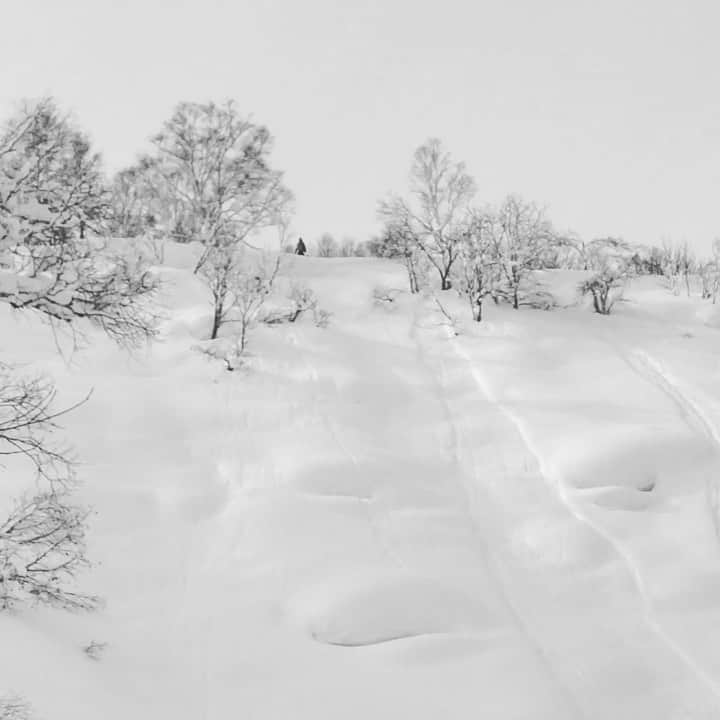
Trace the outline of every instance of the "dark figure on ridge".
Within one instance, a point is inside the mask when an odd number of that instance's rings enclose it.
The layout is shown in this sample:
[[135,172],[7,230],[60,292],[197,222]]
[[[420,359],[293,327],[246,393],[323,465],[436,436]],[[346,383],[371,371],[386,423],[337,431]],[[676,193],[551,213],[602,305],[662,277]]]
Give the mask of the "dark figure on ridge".
[[305,244],[302,238],[300,237],[296,246],[295,250],[295,254],[301,255],[305,255],[307,251],[307,249]]

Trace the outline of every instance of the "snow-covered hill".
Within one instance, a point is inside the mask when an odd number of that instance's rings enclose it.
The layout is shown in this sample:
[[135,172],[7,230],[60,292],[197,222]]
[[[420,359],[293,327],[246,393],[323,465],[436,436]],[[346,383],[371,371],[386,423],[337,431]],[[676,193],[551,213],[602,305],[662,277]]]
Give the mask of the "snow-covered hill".
[[[429,299],[400,294],[392,304],[373,299],[375,286],[405,287],[401,266],[374,259],[285,258],[285,271],[311,286],[334,317],[325,330],[308,322],[259,327],[252,336],[249,368],[232,373],[192,349],[207,331],[210,310],[187,248],[175,248],[162,271],[167,314],[162,341],[130,357],[99,336],[66,365],[47,326],[0,306],[0,335],[6,359],[28,362],[56,377],[62,402],[77,399],[94,387],[92,400],[64,419],[65,433],[81,457],[82,498],[95,508],[89,545],[97,566],[80,581],[106,599],[106,609],[85,616],[38,609],[0,615],[0,687],[22,694],[47,720],[249,720],[409,718],[645,719],[720,718],[720,500],[720,312],[710,305],[669,295],[655,280],[639,280],[613,315],[601,318],[580,305],[550,312],[487,307],[487,321],[453,336]],[[551,272],[544,280],[560,295],[572,299],[576,276]],[[19,491],[14,479],[2,474],[0,501]],[[82,651],[92,641],[108,644],[97,661]],[[470,311],[452,298],[446,306],[467,319]]]

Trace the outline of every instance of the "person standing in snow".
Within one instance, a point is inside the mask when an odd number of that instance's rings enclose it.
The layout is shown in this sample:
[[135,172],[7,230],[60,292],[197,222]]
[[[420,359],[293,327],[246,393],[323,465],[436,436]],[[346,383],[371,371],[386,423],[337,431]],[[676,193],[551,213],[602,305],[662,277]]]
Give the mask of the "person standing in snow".
[[300,237],[296,246],[295,253],[296,254],[301,255],[305,255],[307,251],[307,249],[302,237]]

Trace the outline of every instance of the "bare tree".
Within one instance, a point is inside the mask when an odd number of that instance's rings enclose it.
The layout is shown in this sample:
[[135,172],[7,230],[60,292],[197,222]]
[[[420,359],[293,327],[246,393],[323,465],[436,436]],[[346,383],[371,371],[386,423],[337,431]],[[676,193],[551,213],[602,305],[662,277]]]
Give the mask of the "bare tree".
[[716,274],[716,269],[712,260],[708,260],[699,264],[698,265],[697,270],[701,283],[701,295],[702,299],[708,299],[713,298],[716,293],[715,289],[717,273]]
[[677,263],[678,268],[686,289],[687,297],[691,296],[691,277],[695,270],[696,264],[694,255],[687,242],[685,241],[677,247],[676,251]]
[[[45,254],[52,256],[51,249],[82,226],[98,230],[107,216],[108,198],[103,185],[99,155],[91,151],[89,140],[60,112],[52,99],[47,98],[34,103],[25,103],[16,114],[5,123],[0,139],[0,246],[19,242],[27,246],[41,245],[49,251]],[[42,271],[43,265],[39,258],[36,271]]]
[[293,217],[295,212],[295,208],[291,197],[287,197],[286,202],[277,205],[274,217],[271,222],[277,229],[278,245],[278,251],[286,251],[289,242],[287,242]]
[[605,258],[602,267],[589,278],[580,284],[580,292],[584,295],[591,295],[593,303],[593,308],[596,313],[606,315],[610,314],[615,304],[622,296],[630,275],[629,264],[625,258]]
[[582,237],[576,236],[566,238],[565,253],[565,257],[563,267],[575,270],[589,270],[589,260],[587,250],[587,243]]
[[58,419],[87,400],[62,410],[55,409],[56,392],[53,383],[43,378],[21,376],[14,368],[0,363],[0,456],[16,456],[28,459],[47,489],[37,491],[34,496],[26,496],[17,502],[7,518],[0,522],[0,607],[7,608],[18,603],[33,601],[69,609],[92,609],[98,605],[98,598],[68,589],[79,570],[88,565],[85,544],[86,510],[69,503],[69,492],[75,484],[75,467],[71,451],[54,440]]
[[496,294],[499,275],[499,261],[494,240],[493,227],[495,221],[491,214],[478,212],[474,216],[473,220],[465,236],[461,251],[461,273],[459,290],[469,301],[474,320],[480,322],[483,318],[483,302],[486,296]]
[[712,247],[712,257],[709,263],[712,269],[711,297],[713,304],[715,304],[720,290],[720,237],[713,238]]
[[379,209],[380,218],[390,225],[410,228],[417,245],[438,273],[442,290],[451,289],[451,275],[453,267],[458,258],[469,219],[469,205],[476,192],[475,182],[467,172],[464,163],[456,163],[438,139],[430,139],[416,150],[411,170],[411,185],[412,203],[398,196],[393,196],[381,203]]
[[713,304],[716,303],[718,294],[720,290],[720,237],[713,240],[712,249],[712,257],[703,263],[698,265],[698,271],[702,284],[702,295],[703,299],[712,299]]
[[584,243],[584,257],[585,263],[583,269],[593,271],[601,271],[611,262],[617,263],[620,260],[631,261],[632,251],[630,245],[622,239],[610,236],[593,239],[594,240]]
[[598,241],[594,240],[588,241],[580,237],[577,237],[572,240],[571,245],[572,251],[569,258],[568,268],[588,271],[598,269],[598,262],[602,255],[602,250],[599,251]]
[[663,240],[662,253],[663,274],[667,279],[670,288],[673,294],[679,294],[680,290],[680,284],[682,277],[681,251],[679,247],[674,244],[669,240]]
[[111,235],[124,238],[136,237],[155,230],[161,211],[161,206],[158,185],[153,177],[155,171],[154,162],[148,157],[141,159],[135,166],[122,170],[115,175],[110,186],[110,207],[108,224]]
[[22,376],[12,367],[0,362],[0,456],[22,456],[29,459],[40,477],[47,482],[50,488],[68,488],[73,484],[75,477],[73,460],[69,448],[55,444],[52,439],[53,434],[58,428],[57,420],[87,401],[89,395],[74,405],[60,410],[56,410],[56,390],[54,384],[46,378]]
[[46,271],[39,278],[20,266],[12,282],[0,288],[0,299],[16,309],[37,311],[64,323],[72,323],[81,319],[87,320],[101,328],[105,333],[121,345],[131,347],[153,338],[156,332],[157,316],[153,309],[152,298],[157,288],[157,278],[142,261],[111,253],[103,254],[104,245],[86,242],[83,248],[74,242],[67,257],[58,256],[55,271]]
[[324,258],[335,257],[340,254],[340,248],[337,242],[330,233],[324,233],[317,242],[317,255]]
[[277,223],[282,210],[291,200],[291,194],[282,183],[282,174],[272,169],[269,163],[272,140],[268,130],[241,116],[231,101],[220,105],[183,102],[179,104],[160,132],[154,136],[155,155],[148,164],[159,189],[164,211],[161,221],[167,233],[178,241],[198,240],[206,247],[194,270],[199,271],[213,250],[227,244],[244,243],[255,230]]
[[355,257],[367,257],[371,254],[370,245],[371,243],[368,241],[358,241],[355,246],[353,253]]
[[305,313],[311,313],[317,327],[326,327],[331,314],[319,307],[319,300],[312,289],[301,283],[293,281],[290,285],[287,294],[288,306],[273,310],[263,314],[262,321],[267,324],[296,323]]
[[375,253],[382,257],[402,259],[407,272],[410,291],[413,295],[421,291],[421,281],[423,274],[419,256],[420,250],[415,236],[406,220],[393,218],[387,220],[381,236],[375,246]]
[[280,268],[280,256],[272,263],[266,257],[257,262],[250,259],[247,252],[241,248],[227,247],[216,247],[208,254],[207,259],[199,272],[211,291],[213,306],[213,318],[210,339],[216,339],[220,328],[229,322],[239,328],[238,334],[239,346],[241,353],[246,349],[248,331],[258,317],[259,313],[271,291]]
[[544,267],[550,269],[588,269],[583,267],[584,259],[583,252],[585,244],[583,240],[573,231],[568,231],[561,233],[555,233],[554,242],[548,243],[545,250],[540,259],[540,264]]
[[351,257],[355,256],[356,248],[356,242],[352,237],[347,237],[342,240],[339,249],[339,255],[342,257]]
[[85,237],[86,230],[102,233],[108,209],[108,198],[103,188],[99,156],[92,153],[86,137],[61,115],[51,100],[44,100],[36,104],[24,106],[7,124],[0,138],[0,252],[8,269],[0,283],[0,300],[18,309],[36,310],[64,323],[84,318],[98,325],[121,344],[133,344],[153,336],[155,319],[146,302],[157,287],[155,278],[140,261],[110,251],[102,239]]
[[646,264],[647,273],[651,275],[662,275],[663,271],[662,266],[662,249],[655,246],[649,248]]
[[527,202],[515,195],[510,195],[502,203],[489,230],[500,269],[505,281],[507,295],[514,309],[518,309],[521,303],[521,294],[524,283],[532,271],[543,268],[543,258],[549,246],[555,242],[555,233],[543,210],[533,203]]
[[34,601],[69,610],[91,610],[98,607],[99,599],[94,596],[68,590],[67,585],[73,582],[78,572],[89,565],[86,555],[85,534],[87,510],[68,503],[66,493],[42,492],[34,496],[22,498],[15,506],[6,520],[0,524],[0,606],[7,609],[18,603]]
[[317,313],[318,307],[318,300],[312,289],[299,283],[292,283],[288,295],[291,305],[287,315],[288,322],[295,323],[301,316],[307,312]]

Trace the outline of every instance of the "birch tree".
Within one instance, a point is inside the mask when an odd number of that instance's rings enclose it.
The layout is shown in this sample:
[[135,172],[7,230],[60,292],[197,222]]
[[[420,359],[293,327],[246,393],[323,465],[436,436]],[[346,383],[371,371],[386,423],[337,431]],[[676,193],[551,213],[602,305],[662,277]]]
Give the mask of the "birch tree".
[[496,295],[499,265],[494,240],[493,227],[495,220],[492,214],[479,212],[474,214],[473,219],[465,236],[461,249],[461,256],[460,291],[468,299],[474,320],[480,322],[483,318],[483,302],[486,297]]
[[555,235],[553,228],[544,211],[533,203],[527,202],[516,195],[509,195],[503,202],[497,212],[492,227],[492,240],[500,271],[504,279],[507,295],[514,309],[519,309],[523,285],[533,271],[543,267],[543,258],[547,251],[548,245],[554,243]]
[[401,259],[407,272],[409,288],[412,295],[420,292],[422,279],[424,274],[419,255],[420,250],[414,234],[408,223],[401,218],[390,218],[387,223],[375,247],[375,252],[383,257]]
[[630,276],[630,265],[627,259],[619,257],[611,258],[606,256],[600,266],[591,277],[581,283],[579,287],[581,294],[592,296],[593,308],[596,313],[609,316],[615,304],[621,299]]
[[197,273],[215,248],[245,242],[254,231],[275,225],[292,196],[283,183],[282,174],[270,166],[272,139],[268,129],[240,115],[232,101],[222,104],[184,102],[179,104],[160,132],[153,137],[154,153],[145,162],[147,172],[152,174],[158,190],[162,212],[160,222],[169,237],[182,242],[197,240],[205,247],[195,269]]
[[340,248],[336,240],[331,234],[326,232],[321,235],[316,244],[317,254],[318,257],[327,258],[340,256]]
[[415,151],[410,176],[410,200],[395,195],[380,203],[379,214],[381,218],[392,225],[409,228],[418,247],[439,275],[441,291],[452,288],[452,274],[453,268],[460,255],[461,246],[470,220],[469,206],[476,192],[476,185],[462,162],[456,162],[438,139],[430,139]]
[[120,171],[114,177],[110,187],[110,207],[109,228],[111,235],[122,238],[134,238],[155,231],[163,213],[162,202],[159,192],[159,184],[155,172],[154,162],[150,158],[144,157],[134,166]]
[[104,188],[99,155],[92,152],[86,136],[61,114],[52,100],[43,100],[37,103],[27,104],[7,122],[0,136],[0,256],[6,269],[0,275],[0,300],[17,309],[37,311],[58,321],[70,324],[82,318],[99,326],[121,344],[135,344],[154,336],[154,317],[146,301],[156,288],[156,280],[139,259],[111,251],[102,237],[109,208],[108,196]]
[[249,257],[249,253],[242,248],[231,247],[214,247],[208,255],[207,260],[200,269],[200,274],[210,289],[213,307],[213,315],[210,340],[216,339],[221,327],[226,324],[234,324],[241,353],[245,350],[248,338],[248,332],[257,319],[260,311],[271,292],[280,269],[280,257],[276,258],[274,262],[265,257],[257,259]]

